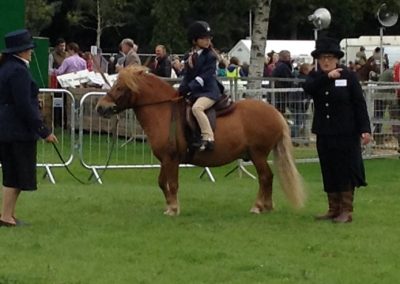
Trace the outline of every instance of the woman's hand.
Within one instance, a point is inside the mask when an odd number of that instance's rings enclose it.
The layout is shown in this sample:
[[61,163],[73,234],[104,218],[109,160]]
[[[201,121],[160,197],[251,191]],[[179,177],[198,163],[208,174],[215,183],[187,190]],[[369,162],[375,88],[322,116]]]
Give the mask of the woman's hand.
[[365,145],[371,142],[372,138],[371,139],[371,134],[369,133],[362,133],[361,136],[362,144]]
[[328,78],[332,79],[336,79],[340,78],[341,74],[340,72],[344,70],[341,68],[337,68],[333,70],[328,73]]
[[51,143],[58,143],[58,139],[57,138],[54,134],[51,134],[45,138],[45,141]]

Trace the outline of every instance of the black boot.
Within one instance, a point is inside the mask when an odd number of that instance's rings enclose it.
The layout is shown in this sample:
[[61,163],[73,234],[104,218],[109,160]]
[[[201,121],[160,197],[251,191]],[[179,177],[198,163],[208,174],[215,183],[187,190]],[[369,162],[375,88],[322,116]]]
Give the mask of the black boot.
[[199,148],[199,151],[204,151],[208,150],[210,151],[214,150],[214,141],[202,140],[201,144]]

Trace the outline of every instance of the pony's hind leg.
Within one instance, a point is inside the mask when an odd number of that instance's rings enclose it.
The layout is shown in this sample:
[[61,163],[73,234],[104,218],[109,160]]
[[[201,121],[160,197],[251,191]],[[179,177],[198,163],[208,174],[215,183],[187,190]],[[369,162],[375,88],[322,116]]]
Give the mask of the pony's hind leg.
[[257,214],[267,211],[271,211],[273,209],[272,194],[273,174],[270,167],[267,162],[265,158],[266,157],[265,152],[261,153],[251,153],[251,159],[257,171],[259,184],[259,189],[256,200],[253,206],[249,212]]
[[165,215],[174,216],[179,215],[180,211],[179,203],[177,198],[178,188],[178,176],[179,164],[171,163],[162,163],[160,172],[158,180],[159,185],[165,197],[166,201],[166,208],[164,212]]

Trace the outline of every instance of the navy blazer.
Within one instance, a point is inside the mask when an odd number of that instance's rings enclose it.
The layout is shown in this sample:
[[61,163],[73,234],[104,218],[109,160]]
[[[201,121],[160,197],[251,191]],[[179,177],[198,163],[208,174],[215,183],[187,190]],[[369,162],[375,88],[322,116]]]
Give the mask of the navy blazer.
[[217,59],[215,54],[209,49],[204,49],[201,53],[197,58],[192,69],[188,64],[188,56],[186,56],[185,61],[184,75],[179,88],[179,93],[182,95],[189,95],[189,99],[193,101],[199,97],[207,97],[214,100],[218,100],[223,90],[220,89],[216,76],[216,69]]
[[354,134],[371,133],[370,123],[365,100],[362,89],[354,72],[350,71],[344,66],[339,79],[330,79],[323,71],[311,71],[303,86],[304,91],[308,94],[312,96],[314,103],[314,115],[312,127],[313,133],[323,135],[345,135]]
[[29,141],[37,140],[39,136],[45,139],[51,132],[44,124],[40,114],[38,98],[39,89],[26,65],[22,60],[11,55],[6,55],[5,61],[0,66],[0,142]]

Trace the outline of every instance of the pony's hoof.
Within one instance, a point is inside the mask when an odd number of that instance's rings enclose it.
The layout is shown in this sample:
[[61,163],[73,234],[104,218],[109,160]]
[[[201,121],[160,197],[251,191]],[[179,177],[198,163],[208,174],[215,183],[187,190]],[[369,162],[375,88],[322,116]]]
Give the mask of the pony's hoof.
[[250,209],[250,213],[255,214],[260,214],[261,212],[260,208],[256,207],[254,207]]
[[164,215],[171,216],[178,216],[179,214],[179,209],[175,209],[169,208],[168,209],[164,211]]

